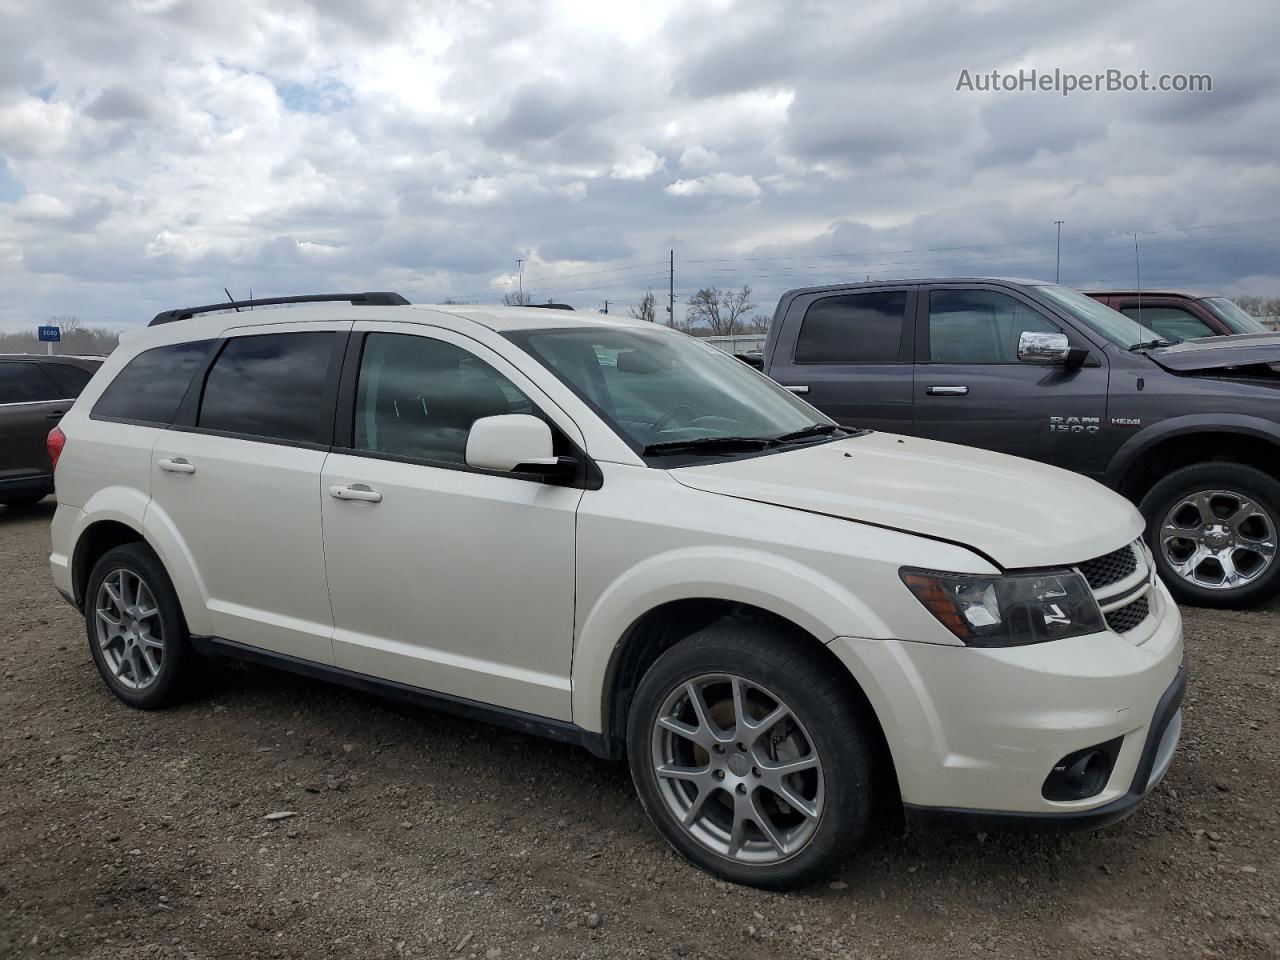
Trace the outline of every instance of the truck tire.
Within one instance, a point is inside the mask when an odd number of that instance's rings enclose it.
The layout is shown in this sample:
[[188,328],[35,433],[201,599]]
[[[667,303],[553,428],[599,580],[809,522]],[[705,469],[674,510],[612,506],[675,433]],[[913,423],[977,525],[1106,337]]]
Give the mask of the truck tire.
[[1257,605],[1280,593],[1280,558],[1277,554],[1277,532],[1280,528],[1280,481],[1257,468],[1229,462],[1211,462],[1182,467],[1153,486],[1139,504],[1147,523],[1146,536],[1161,577],[1179,603],[1205,607],[1239,609]]
[[754,621],[725,617],[665,651],[643,676],[630,707],[627,748],[634,782],[645,811],[669,843],[691,864],[729,881],[781,891],[816,882],[832,875],[864,835],[873,809],[873,756],[868,728],[875,722],[804,639]]
[[84,599],[85,623],[91,654],[108,688],[123,702],[139,709],[155,709],[177,701],[186,686],[194,657],[185,620],[175,590],[161,562],[145,544],[130,543],[109,550],[96,562],[88,579]]

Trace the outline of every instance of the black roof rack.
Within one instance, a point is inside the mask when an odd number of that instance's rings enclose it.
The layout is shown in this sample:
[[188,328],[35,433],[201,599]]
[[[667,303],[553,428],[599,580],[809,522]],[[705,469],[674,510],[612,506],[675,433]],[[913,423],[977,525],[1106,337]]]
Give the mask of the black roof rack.
[[283,297],[264,298],[236,301],[232,300],[209,305],[176,309],[158,313],[147,326],[153,326],[188,319],[199,314],[235,309],[238,313],[240,308],[300,303],[329,302],[348,302],[354,305],[385,306],[409,305],[409,301],[397,293],[389,292],[366,292],[351,294],[318,294]]
[[574,308],[570,304],[547,302],[545,303],[533,303],[525,304],[524,306],[547,309],[564,310],[574,311]]

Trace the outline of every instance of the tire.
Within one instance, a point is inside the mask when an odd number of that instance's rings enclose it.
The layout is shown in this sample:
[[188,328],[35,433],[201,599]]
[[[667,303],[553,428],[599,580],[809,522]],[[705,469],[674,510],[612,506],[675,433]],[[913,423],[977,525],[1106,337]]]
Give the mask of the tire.
[[[724,618],[664,652],[641,679],[630,708],[627,740],[632,775],[641,803],[659,832],[691,864],[725,880],[772,890],[787,890],[820,881],[835,872],[865,834],[874,804],[870,726],[875,720],[833,676],[832,667],[804,645],[807,641],[754,621]],[[747,718],[754,723],[744,738],[734,703],[734,687],[744,692]],[[781,775],[768,766],[815,761],[816,767]],[[708,723],[699,722],[689,686],[699,693]],[[751,816],[752,812],[769,820],[775,843]],[[771,722],[767,718],[778,706],[791,713]],[[661,777],[659,769],[680,769],[681,778]],[[797,805],[788,804],[774,788],[788,791]]]
[[89,577],[84,598],[85,624],[91,655],[108,688],[124,703],[140,709],[155,709],[178,701],[187,683],[194,655],[177,595],[161,562],[145,544],[131,543],[111,549],[96,562]]
[[[1277,553],[1277,533],[1280,529],[1280,482],[1270,475],[1253,467],[1225,462],[1195,464],[1178,470],[1158,482],[1143,498],[1139,507],[1147,521],[1146,536],[1162,579],[1179,603],[1204,607],[1238,609],[1256,606],[1280,593],[1280,557]],[[1232,587],[1229,565],[1238,579]]]

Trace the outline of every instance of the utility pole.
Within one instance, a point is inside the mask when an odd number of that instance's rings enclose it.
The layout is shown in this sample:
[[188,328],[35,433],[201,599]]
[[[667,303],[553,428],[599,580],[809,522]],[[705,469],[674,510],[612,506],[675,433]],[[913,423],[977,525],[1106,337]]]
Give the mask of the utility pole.
[[522,277],[522,265],[524,261],[523,259],[517,258],[518,276],[518,302],[523,306]]
[[1064,221],[1060,219],[1054,221],[1057,228],[1057,250],[1055,272],[1055,283],[1060,283],[1060,260],[1061,238],[1061,227]]
[[669,272],[669,300],[667,310],[669,317],[669,325],[674,327],[674,250],[670,249]]
[[609,300],[605,299],[603,302],[603,313],[607,315],[608,313]]

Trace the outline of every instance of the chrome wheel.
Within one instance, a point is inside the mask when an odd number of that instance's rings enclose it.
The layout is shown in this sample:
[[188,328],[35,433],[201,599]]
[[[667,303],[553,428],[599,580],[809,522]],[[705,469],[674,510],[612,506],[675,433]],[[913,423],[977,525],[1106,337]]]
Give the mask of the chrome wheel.
[[822,763],[813,741],[791,709],[769,689],[729,673],[695,677],[669,692],[652,730],[652,761],[659,793],[670,814],[692,838],[719,855],[747,864],[768,864],[788,859],[802,850],[816,833],[824,811],[824,781]]
[[141,577],[127,569],[116,569],[103,578],[95,599],[95,629],[97,642],[105,664],[118,683],[131,690],[143,690],[156,681],[163,662],[164,650],[163,630],[158,606],[151,591]]
[[1159,547],[1164,558],[1175,573],[1187,582],[1206,589],[1227,590],[1248,585],[1263,575],[1275,560],[1277,545],[1275,524],[1270,515],[1253,500],[1241,494],[1226,490],[1208,490],[1184,497],[1169,510],[1160,528]]

